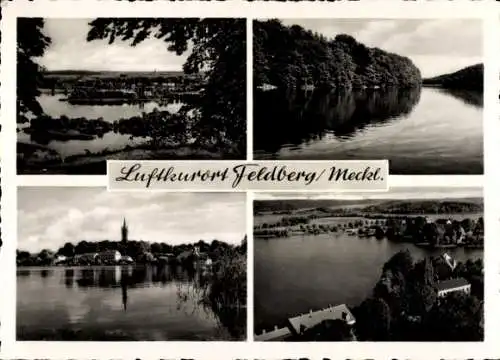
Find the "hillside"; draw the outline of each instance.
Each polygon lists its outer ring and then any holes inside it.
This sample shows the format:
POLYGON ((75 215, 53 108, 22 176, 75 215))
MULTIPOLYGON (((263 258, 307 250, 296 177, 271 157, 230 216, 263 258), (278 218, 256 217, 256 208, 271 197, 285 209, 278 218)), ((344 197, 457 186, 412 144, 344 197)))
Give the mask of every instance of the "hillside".
POLYGON ((368 204, 373 204, 373 200, 355 200, 347 202, 343 200, 321 199, 323 200, 307 199, 296 199, 292 200, 266 200, 254 201, 254 213, 259 214, 269 212, 292 212, 312 210, 319 208, 325 208, 340 207, 343 205, 351 207, 354 205, 365 206, 368 204))
POLYGON ((254 85, 270 84, 282 88, 290 88, 306 85, 328 88, 377 88, 394 86, 403 87, 419 86, 421 82, 421 75, 419 70, 409 58, 377 48, 368 47, 359 42, 350 35, 340 34, 333 39, 328 39, 324 36, 305 29, 298 25, 284 26, 279 20, 274 19, 266 21, 254 21, 254 85))
POLYGON ((476 64, 451 73, 429 78, 423 80, 424 85, 455 89, 483 90, 483 86, 484 68, 483 64, 476 64))
POLYGON ((434 214, 457 213, 475 213, 483 211, 483 199, 478 198, 456 199, 395 200, 373 199, 366 199, 346 201, 347 200, 333 200, 329 199, 321 200, 306 199, 286 200, 266 200, 254 202, 254 215, 270 212, 279 213, 292 213, 314 211, 324 209, 330 209, 332 213, 342 212, 342 210, 349 211, 356 210, 366 213, 391 214, 434 214))
POLYGON ((185 74, 181 71, 125 71, 98 71, 76 70, 56 70, 52 71, 47 71, 43 72, 43 76, 47 78, 57 77, 72 78, 70 77, 78 78, 82 77, 103 78, 114 78, 125 77, 129 78, 142 77, 165 77, 182 76, 185 74))
POLYGON ((398 200, 388 201, 380 204, 364 207, 363 212, 375 213, 398 214, 435 214, 458 213, 475 213, 483 211, 483 203, 482 199, 470 198, 472 199, 428 200, 398 200))

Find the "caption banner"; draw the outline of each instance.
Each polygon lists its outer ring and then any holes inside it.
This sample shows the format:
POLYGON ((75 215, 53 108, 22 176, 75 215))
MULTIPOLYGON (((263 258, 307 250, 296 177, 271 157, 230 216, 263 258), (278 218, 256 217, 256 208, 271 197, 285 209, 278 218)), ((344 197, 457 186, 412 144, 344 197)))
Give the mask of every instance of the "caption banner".
POLYGON ((388 160, 352 161, 120 161, 112 160, 107 162, 108 190, 153 190, 176 191, 284 191, 298 190, 303 191, 386 191, 388 187, 388 160))

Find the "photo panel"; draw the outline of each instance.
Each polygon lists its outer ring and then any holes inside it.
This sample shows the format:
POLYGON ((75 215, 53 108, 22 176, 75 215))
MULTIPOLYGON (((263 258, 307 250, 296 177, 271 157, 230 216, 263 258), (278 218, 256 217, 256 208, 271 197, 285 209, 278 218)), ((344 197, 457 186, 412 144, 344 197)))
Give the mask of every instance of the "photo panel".
POLYGON ((18 220, 16 340, 23 341, 246 341, 247 262, 246 247, 246 195, 238 193, 111 193, 100 187, 21 187, 18 191, 18 220))
POLYGON ((55 174, 106 175, 106 160, 165 160, 246 159, 246 18, 30 18, 17 18, 17 174, 55 174))
POLYGON ((387 193, 334 195, 326 200, 324 194, 301 199, 291 199, 295 194, 262 195, 254 200, 254 313, 255 341, 292 341, 299 342, 322 341, 434 341, 459 342, 484 340, 484 266, 483 262, 484 228, 483 190, 479 187, 462 188, 403 187, 390 189, 387 193))
POLYGON ((155 3, 120 7, 110 3, 86 11, 82 5, 51 4, 13 11, 8 27, 16 28, 6 46, 11 64, 1 69, 17 72, 9 86, 13 121, 7 127, 12 159, 6 165, 9 197, 7 213, 3 201, 0 222, 0 259, 9 258, 9 266, 1 266, 0 279, 9 279, 0 324, 5 358, 51 359, 80 356, 96 359, 151 358, 193 360, 237 360, 447 359, 495 354, 494 317, 490 249, 485 259, 485 229, 490 236, 491 202, 484 199, 485 142, 491 97, 483 84, 492 71, 485 40, 488 18, 473 11, 447 15, 445 6, 425 11, 377 11, 379 6, 339 7, 335 13, 314 4, 307 12, 292 4, 252 8, 223 2, 212 8, 202 1, 196 10, 179 1, 163 7, 155 3))
POLYGON ((356 160, 389 159, 391 175, 483 175, 483 22, 479 19, 447 19, 305 18, 255 19, 253 25, 253 83, 254 87, 253 118, 253 146, 255 159, 299 160, 356 160))

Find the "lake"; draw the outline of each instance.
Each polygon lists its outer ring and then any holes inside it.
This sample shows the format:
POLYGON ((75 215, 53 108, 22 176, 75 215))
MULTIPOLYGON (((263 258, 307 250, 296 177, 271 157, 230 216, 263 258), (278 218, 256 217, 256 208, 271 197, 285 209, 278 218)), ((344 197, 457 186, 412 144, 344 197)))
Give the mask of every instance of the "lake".
POLYGON ((200 272, 188 272, 180 268, 139 266, 103 266, 99 267, 77 267, 17 268, 17 340, 73 340, 74 334, 78 334, 78 340, 133 340, 142 341, 159 340, 244 340, 246 336, 246 311, 216 311, 203 300, 203 289, 207 284, 207 277, 200 272))
POLYGON ((256 333, 261 333, 261 329, 271 329, 276 325, 281 325, 289 317, 331 305, 335 305, 344 303, 352 307, 360 304, 370 293, 381 275, 382 267, 387 260, 398 251, 408 249, 416 259, 431 255, 439 255, 447 252, 458 261, 483 257, 483 250, 461 248, 434 250, 420 248, 408 243, 391 242, 386 239, 364 238, 349 236, 344 233, 296 236, 285 238, 262 239, 256 238, 254 242, 254 321, 256 333))
MULTIPOLYGON (((52 117, 58 118, 63 115, 69 118, 78 118, 83 117, 87 119, 96 119, 100 117, 111 123, 122 118, 128 118, 151 112, 155 109, 162 111, 165 110, 176 113, 184 103, 178 102, 161 104, 155 101, 137 104, 109 105, 73 105, 65 101, 60 100, 66 97, 60 94, 52 96, 53 95, 42 94, 37 98, 40 104, 46 114, 52 117)), ((145 142, 147 138, 136 137, 132 138, 127 134, 108 132, 101 136, 97 136, 92 140, 72 140, 66 141, 50 140, 49 144, 41 143, 55 150, 64 157, 81 154, 85 154, 87 150, 94 153, 105 149, 112 150, 118 150, 123 149, 127 145, 131 146, 138 145, 145 142)), ((18 134, 18 141, 33 143, 40 143, 29 134, 20 131, 18 134)))
POLYGON ((254 159, 305 160, 357 160, 390 159, 390 174, 483 174, 483 102, 482 93, 467 91, 447 91, 435 88, 375 90, 362 92, 292 91, 275 90, 271 91, 254 90, 254 159))

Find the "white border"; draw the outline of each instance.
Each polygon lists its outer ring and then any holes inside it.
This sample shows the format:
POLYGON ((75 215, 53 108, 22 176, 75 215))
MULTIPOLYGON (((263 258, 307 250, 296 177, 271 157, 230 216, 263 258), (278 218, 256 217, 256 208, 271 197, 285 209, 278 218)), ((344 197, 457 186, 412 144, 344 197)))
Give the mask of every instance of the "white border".
MULTIPOLYGON (((101 359, 166 358, 223 359, 277 359, 307 357, 311 359, 327 357, 331 359, 352 358, 387 358, 436 359, 498 357, 500 351, 496 342, 500 333, 499 310, 500 304, 498 285, 500 244, 497 238, 500 230, 497 182, 499 171, 495 157, 499 154, 498 59, 498 3, 485 1, 397 1, 321 2, 293 3, 228 1, 224 2, 116 2, 88 0, 84 1, 39 1, 33 2, 13 1, 3 7, 1 95, 2 103, 2 131, 0 144, 2 151, 2 230, 4 245, 0 257, 0 273, 2 277, 0 302, 2 358, 42 358, 65 359, 79 357, 101 359), (15 53, 15 15, 49 17, 156 17, 160 15, 167 17, 196 17, 301 18, 350 17, 369 18, 484 18, 486 50, 484 123, 485 143, 485 170, 489 176, 390 176, 390 186, 481 186, 484 180, 485 189, 486 229, 485 277, 487 286, 485 343, 313 343, 290 343, 214 342, 91 342, 15 342, 15 256, 17 232, 16 219, 17 199, 16 186, 106 186, 106 176, 16 176, 15 159, 16 138, 15 87, 16 82, 15 53)), ((249 298, 253 293, 253 259, 250 254, 248 261, 249 298)), ((251 76, 248 70, 248 97, 251 101, 251 76)), ((248 236, 249 255, 254 247, 250 232, 248 236)), ((251 41, 247 41, 247 58, 251 56, 251 41)), ((252 114, 252 101, 247 104, 247 113, 252 114)), ((250 316, 254 298, 247 303, 250 316)), ((248 122, 250 137, 252 124, 251 117, 248 122)), ((248 338, 252 339, 253 331, 248 331, 248 338)), ((252 220, 246 226, 252 227, 252 220)))

